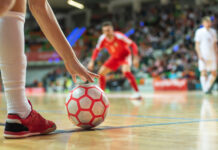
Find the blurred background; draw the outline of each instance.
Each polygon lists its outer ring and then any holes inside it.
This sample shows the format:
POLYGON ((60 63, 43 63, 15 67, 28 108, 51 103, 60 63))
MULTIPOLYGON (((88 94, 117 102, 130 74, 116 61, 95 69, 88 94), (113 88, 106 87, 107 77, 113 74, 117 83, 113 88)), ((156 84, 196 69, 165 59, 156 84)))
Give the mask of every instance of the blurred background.
MULTIPOLYGON (((138 44, 140 56, 140 69, 132 68, 140 88, 141 92, 161 90, 200 90, 201 88, 199 81, 199 72, 197 66, 197 56, 194 47, 194 43, 193 39, 195 30, 201 26, 201 18, 206 15, 211 16, 213 23, 213 28, 218 29, 218 0, 124 0, 76 0, 76 4, 69 0, 50 0, 49 2, 53 9, 64 33, 82 63, 86 66, 90 59, 92 52, 96 45, 98 38, 101 34, 101 23, 108 20, 113 22, 115 29, 124 33, 138 44)), ((26 18, 25 35, 26 46, 25 49, 28 60, 27 85, 27 92, 68 92, 74 85, 70 76, 66 71, 63 62, 54 49, 49 43, 43 34, 30 12, 28 11, 26 18)), ((107 92, 114 91, 122 91, 131 90, 128 82, 123 77, 120 71, 107 75, 107 92)), ((95 73, 108 56, 107 51, 103 50, 98 56, 95 67, 95 73)), ((217 81, 213 89, 217 90, 218 85, 217 81)))

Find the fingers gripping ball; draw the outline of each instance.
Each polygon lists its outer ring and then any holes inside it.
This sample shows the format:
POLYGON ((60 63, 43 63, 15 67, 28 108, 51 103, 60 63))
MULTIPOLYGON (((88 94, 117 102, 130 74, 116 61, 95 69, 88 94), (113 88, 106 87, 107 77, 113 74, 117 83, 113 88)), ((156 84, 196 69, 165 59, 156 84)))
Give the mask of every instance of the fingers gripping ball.
POLYGON ((105 119, 108 113, 109 109, 109 103, 108 99, 105 94, 98 86, 94 85, 84 84, 86 85, 80 85, 76 87, 71 91, 66 100, 66 107, 69 119, 73 122, 72 123, 80 127, 85 129, 89 129, 97 126, 102 123, 105 119))

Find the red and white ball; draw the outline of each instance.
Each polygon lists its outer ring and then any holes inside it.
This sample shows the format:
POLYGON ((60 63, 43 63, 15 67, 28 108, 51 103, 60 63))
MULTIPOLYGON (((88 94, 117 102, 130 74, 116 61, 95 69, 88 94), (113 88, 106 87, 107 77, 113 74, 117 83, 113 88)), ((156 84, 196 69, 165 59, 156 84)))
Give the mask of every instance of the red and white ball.
POLYGON ((105 119, 108 113, 109 109, 109 102, 105 94, 98 86, 94 85, 84 84, 85 85, 80 85, 76 87, 71 91, 66 100, 66 107, 69 119, 77 126, 81 127, 85 129, 89 129, 97 126, 102 123, 105 119))

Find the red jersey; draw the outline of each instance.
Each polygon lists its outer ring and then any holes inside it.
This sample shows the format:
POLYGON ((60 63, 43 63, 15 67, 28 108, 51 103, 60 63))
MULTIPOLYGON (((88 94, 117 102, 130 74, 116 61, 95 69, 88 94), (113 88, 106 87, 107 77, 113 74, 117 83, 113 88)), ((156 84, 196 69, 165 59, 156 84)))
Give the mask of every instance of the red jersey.
POLYGON ((133 50, 133 54, 136 55, 138 54, 138 49, 135 43, 122 33, 120 32, 114 32, 114 39, 111 41, 108 40, 104 34, 100 36, 99 40, 98 41, 97 45, 93 53, 92 58, 94 61, 97 58, 98 54, 101 49, 106 48, 111 56, 115 58, 120 58, 125 57, 131 54, 130 48, 131 46, 133 50))

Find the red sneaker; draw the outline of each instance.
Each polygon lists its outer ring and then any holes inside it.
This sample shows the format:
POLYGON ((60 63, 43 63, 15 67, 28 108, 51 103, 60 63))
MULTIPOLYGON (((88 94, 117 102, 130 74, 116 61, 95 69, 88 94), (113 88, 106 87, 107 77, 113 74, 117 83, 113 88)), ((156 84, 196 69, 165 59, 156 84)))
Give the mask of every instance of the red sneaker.
MULTIPOLYGON (((8 114, 8 117, 6 121, 4 135, 5 138, 22 138, 32 136, 34 135, 47 134, 56 130, 56 124, 51 121, 44 119, 39 113, 32 109, 32 110, 28 117, 24 119, 20 118, 18 115, 14 114, 8 114)), ((32 108, 32 106, 30 102, 30 100, 29 102, 32 108)))

